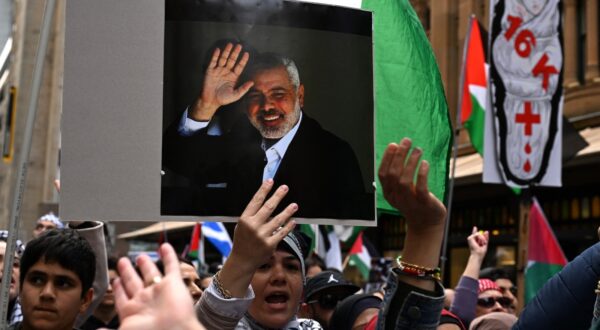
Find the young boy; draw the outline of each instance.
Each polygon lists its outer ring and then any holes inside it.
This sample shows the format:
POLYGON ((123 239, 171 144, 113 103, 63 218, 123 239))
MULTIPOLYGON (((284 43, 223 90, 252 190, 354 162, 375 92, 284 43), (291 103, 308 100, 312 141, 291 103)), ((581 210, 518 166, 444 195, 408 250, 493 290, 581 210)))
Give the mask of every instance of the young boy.
POLYGON ((28 244, 21 259, 20 270, 20 298, 23 316, 23 321, 12 325, 9 329, 50 329, 65 330, 73 328, 77 316, 85 311, 92 301, 93 293, 92 285, 94 281, 96 265, 96 257, 89 243, 75 231, 70 229, 52 230, 33 240, 28 244))

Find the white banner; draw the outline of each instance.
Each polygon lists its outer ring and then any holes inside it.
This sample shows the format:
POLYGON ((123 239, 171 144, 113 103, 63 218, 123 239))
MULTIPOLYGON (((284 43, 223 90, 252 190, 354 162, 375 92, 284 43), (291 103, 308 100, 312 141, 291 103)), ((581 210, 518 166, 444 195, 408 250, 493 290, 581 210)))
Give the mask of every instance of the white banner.
POLYGON ((550 186, 561 186, 561 176, 563 80, 562 69, 563 64, 561 10, 561 0, 529 1, 505 0, 495 0, 492 9, 490 32, 491 40, 490 80, 491 106, 493 111, 488 112, 486 120, 484 156, 484 182, 503 183, 513 187, 525 187, 533 185, 550 186))

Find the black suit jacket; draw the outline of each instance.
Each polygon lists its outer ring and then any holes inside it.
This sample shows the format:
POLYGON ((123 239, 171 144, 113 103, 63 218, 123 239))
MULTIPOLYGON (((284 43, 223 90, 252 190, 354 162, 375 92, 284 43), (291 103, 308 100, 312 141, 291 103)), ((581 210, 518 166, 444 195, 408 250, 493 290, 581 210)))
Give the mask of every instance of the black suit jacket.
MULTIPOLYGON (((163 188, 163 214, 231 215, 239 216, 262 182, 263 171, 266 164, 264 152, 260 147, 262 138, 255 128, 250 125, 247 119, 243 119, 230 130, 219 136, 208 136, 205 128, 192 137, 178 136, 176 123, 169 128, 165 135, 163 146, 163 166, 188 179, 185 190, 163 188)), ((349 144, 321 127, 315 120, 304 114, 301 123, 281 162, 274 178, 275 186, 285 184, 289 186, 290 190, 276 211, 280 211, 290 203, 294 202, 300 205, 295 217, 347 219, 374 219, 374 206, 373 191, 366 192, 357 159, 349 144)))

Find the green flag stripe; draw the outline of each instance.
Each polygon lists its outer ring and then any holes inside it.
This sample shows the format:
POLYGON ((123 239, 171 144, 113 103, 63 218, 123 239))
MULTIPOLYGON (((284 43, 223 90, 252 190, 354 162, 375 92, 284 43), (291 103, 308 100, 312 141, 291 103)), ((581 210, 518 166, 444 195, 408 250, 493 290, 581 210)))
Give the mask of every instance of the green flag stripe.
POLYGON ((368 267, 358 255, 351 255, 350 257, 350 261, 353 266, 357 267, 363 277, 363 278, 368 279, 369 277, 370 268, 368 267))
POLYGON ((314 251, 315 249, 316 238, 316 234, 310 224, 301 224, 299 230, 305 234, 310 237, 311 241, 311 245, 309 251, 314 251))
POLYGON ((548 279, 561 270, 563 267, 562 265, 558 265, 535 262, 526 268, 525 279, 525 303, 529 302, 536 294, 541 287, 546 283, 548 279))

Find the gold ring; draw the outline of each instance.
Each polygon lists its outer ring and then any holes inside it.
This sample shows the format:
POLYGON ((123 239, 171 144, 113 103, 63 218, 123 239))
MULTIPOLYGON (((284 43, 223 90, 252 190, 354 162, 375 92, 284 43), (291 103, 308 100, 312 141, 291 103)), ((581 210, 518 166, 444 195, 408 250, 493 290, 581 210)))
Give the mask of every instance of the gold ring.
POLYGON ((162 278, 161 276, 155 276, 152 278, 152 282, 151 285, 154 284, 159 284, 161 282, 162 278))

